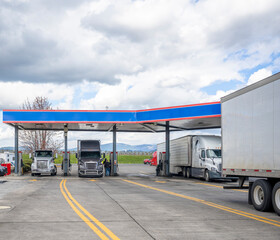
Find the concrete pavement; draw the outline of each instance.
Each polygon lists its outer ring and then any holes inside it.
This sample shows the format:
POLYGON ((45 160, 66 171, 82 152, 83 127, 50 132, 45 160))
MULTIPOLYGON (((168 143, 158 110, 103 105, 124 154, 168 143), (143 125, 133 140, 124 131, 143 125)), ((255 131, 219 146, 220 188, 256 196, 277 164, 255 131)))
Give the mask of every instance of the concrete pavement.
POLYGON ((60 173, 56 176, 37 177, 25 176, 0 178, 8 181, 0 185, 0 206, 9 206, 11 209, 0 209, 0 233, 6 239, 113 239, 228 239, 279 239, 280 227, 280 218, 274 213, 270 212, 266 213, 258 212, 251 206, 247 204, 247 191, 224 190, 220 187, 226 183, 213 182, 209 184, 197 179, 185 179, 181 177, 165 178, 155 177, 155 167, 144 165, 130 165, 120 165, 120 176, 116 177, 93 178, 78 178, 76 172, 76 166, 73 166, 72 175, 64 178, 60 173))

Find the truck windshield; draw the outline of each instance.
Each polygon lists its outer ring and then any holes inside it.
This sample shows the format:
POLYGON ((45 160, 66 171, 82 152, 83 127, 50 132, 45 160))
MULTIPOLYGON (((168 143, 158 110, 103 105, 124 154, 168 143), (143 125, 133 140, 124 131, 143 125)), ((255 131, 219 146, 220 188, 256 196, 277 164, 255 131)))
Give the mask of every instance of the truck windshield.
POLYGON ((50 151, 36 151, 35 153, 35 157, 52 157, 52 152, 50 151))
POLYGON ((219 149, 208 149, 206 152, 207 158, 221 158, 221 150, 219 149))
POLYGON ((100 152, 81 152, 81 158, 100 158, 100 152))

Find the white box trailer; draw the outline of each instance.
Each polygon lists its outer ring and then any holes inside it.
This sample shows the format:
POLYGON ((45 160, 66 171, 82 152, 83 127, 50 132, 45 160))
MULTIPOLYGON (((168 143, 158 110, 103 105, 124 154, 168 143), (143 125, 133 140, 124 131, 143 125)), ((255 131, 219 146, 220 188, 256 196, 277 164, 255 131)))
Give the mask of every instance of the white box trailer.
POLYGON ((243 184, 245 179, 249 177, 257 178, 257 180, 249 183, 249 201, 257 210, 264 211, 268 210, 273 206, 277 214, 280 215, 280 126, 279 122, 280 116, 280 73, 279 73, 265 79, 226 96, 221 99, 222 117, 222 160, 223 174, 227 176, 232 176, 239 177, 239 188, 244 188, 243 184))
MULTIPOLYGON (((207 181, 210 181, 214 179, 221 179, 221 136, 205 135, 191 135, 175 139, 170 141, 170 174, 183 174, 183 176, 188 178, 192 176, 193 177, 203 178, 207 181)), ((165 152, 165 143, 161 143, 157 145, 157 152, 159 161, 165 161, 162 156, 165 152)), ((163 166, 166 165, 163 163, 159 163, 163 166)))
POLYGON ((5 153, 0 153, 0 161, 2 161, 6 163, 11 163, 14 167, 15 161, 15 154, 10 152, 3 152, 5 153))

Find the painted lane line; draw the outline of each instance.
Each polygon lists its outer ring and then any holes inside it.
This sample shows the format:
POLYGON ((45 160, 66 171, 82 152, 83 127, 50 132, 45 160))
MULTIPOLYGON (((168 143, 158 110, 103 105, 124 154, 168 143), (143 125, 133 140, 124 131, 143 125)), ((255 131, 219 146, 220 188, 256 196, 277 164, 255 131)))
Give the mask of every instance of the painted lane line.
MULTIPOLYGON (((207 186, 215 187, 223 189, 223 186, 220 186, 211 184, 203 183, 196 182, 194 183, 199 184, 207 186)), ((245 190, 235 189, 228 189, 231 190, 242 192, 248 193, 249 192, 245 190)))
POLYGON ((83 207, 76 201, 68 190, 66 186, 66 179, 63 184, 65 190, 68 196, 80 209, 81 210, 97 225, 109 236, 114 240, 120 240, 115 234, 111 232, 108 228, 92 215, 83 207))
POLYGON ((7 209, 11 209, 11 207, 9 206, 0 206, 0 210, 7 209))
POLYGON ((133 181, 123 179, 123 181, 140 186, 146 188, 154 190, 165 193, 171 195, 179 197, 193 201, 207 205, 218 209, 236 214, 242 216, 252 219, 262 222, 272 225, 277 226, 275 227, 280 227, 280 222, 272 219, 267 218, 257 215, 246 212, 239 210, 231 208, 211 202, 200 199, 193 197, 188 196, 161 189, 138 183, 133 181))
POLYGON ((66 194, 63 189, 62 184, 65 184, 66 180, 62 180, 60 184, 60 189, 64 197, 68 203, 76 213, 91 229, 103 240, 109 240, 94 224, 79 211, 70 200, 66 194))
POLYGON ((156 181, 154 182, 161 183, 166 183, 166 181, 156 181))

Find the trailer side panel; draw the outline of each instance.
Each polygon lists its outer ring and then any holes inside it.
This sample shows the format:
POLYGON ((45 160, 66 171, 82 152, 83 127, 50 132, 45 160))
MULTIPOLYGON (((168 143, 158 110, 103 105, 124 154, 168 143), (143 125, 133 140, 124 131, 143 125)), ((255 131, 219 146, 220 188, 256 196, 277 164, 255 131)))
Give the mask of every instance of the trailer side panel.
POLYGON ((280 128, 278 123, 280 115, 280 81, 279 79, 252 89, 248 88, 248 91, 243 90, 242 94, 238 94, 231 98, 227 97, 225 101, 222 101, 222 129, 223 173, 232 176, 280 177, 279 149, 280 137, 280 128))

